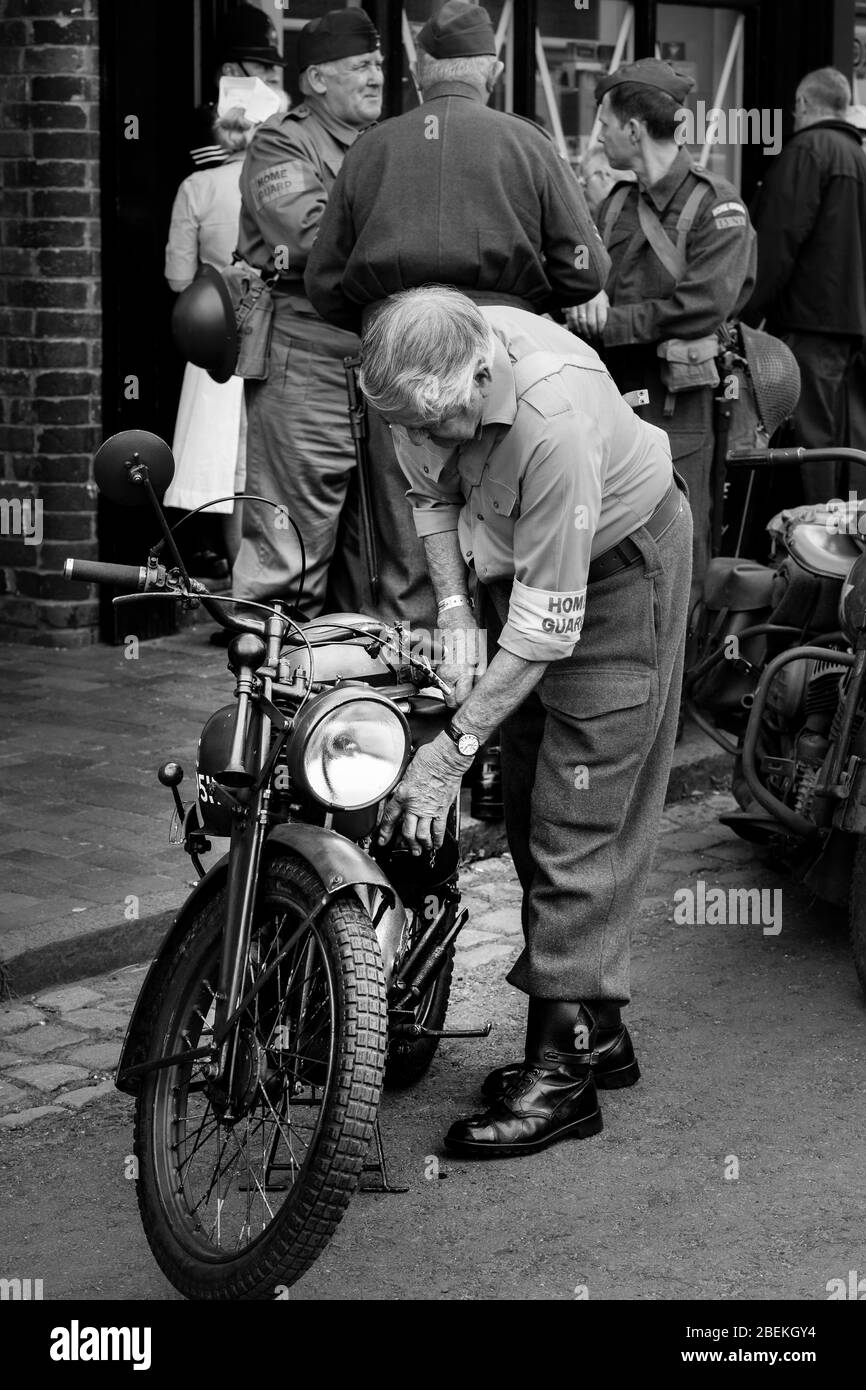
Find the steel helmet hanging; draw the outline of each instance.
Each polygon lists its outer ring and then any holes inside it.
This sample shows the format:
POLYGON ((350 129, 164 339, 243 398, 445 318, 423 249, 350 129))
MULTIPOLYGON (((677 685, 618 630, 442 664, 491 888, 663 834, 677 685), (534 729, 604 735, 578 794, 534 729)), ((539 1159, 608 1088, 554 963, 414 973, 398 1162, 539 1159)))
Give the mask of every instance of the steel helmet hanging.
POLYGON ((230 294, 222 276, 214 266, 205 264, 200 269, 194 281, 179 296, 172 312, 172 332, 176 346, 186 360, 206 370, 215 381, 223 384, 232 377, 238 359, 239 343, 235 312, 230 294))
POLYGON ((740 331, 744 353, 755 394, 755 398, 767 436, 771 438, 777 428, 791 415, 799 400, 801 385, 800 369, 794 355, 788 346, 778 338, 740 323, 740 331))

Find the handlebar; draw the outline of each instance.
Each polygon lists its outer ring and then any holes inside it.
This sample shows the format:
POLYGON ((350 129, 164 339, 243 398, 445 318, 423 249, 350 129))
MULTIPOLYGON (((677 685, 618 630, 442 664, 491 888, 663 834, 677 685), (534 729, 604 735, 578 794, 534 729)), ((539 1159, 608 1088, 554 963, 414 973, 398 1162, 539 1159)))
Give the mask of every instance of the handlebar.
POLYGON ((69 558, 64 562, 64 576, 66 580, 90 583, 109 584, 124 588, 131 592, 144 592, 148 573, 145 567, 100 562, 69 558))
MULTIPOLYGON (((254 633, 263 637, 267 630, 267 619, 246 612, 236 617, 231 611, 234 606, 256 608, 270 614, 270 607, 251 601, 212 595, 200 581, 190 577, 188 589, 179 583, 177 576, 153 560, 146 566, 132 566, 69 558, 64 561, 64 579, 72 581, 107 584, 123 588, 130 594, 155 593, 183 597, 186 593, 196 597, 212 618, 222 626, 236 633, 254 633)), ((452 693, 450 686, 439 677, 430 663, 422 657, 409 656, 408 665, 448 696, 452 693)), ((371 630, 337 623, 333 626, 350 634, 382 641, 384 646, 391 648, 391 641, 377 630, 381 626, 377 620, 371 620, 371 630)), ((298 638, 311 652, 307 635, 299 628, 295 628, 298 638)))
MULTIPOLYGON (((241 617, 234 614, 235 600, 212 595, 204 584, 191 577, 188 588, 179 582, 179 577, 153 558, 147 566, 132 566, 69 558, 64 563, 64 579, 74 581, 111 585, 125 589, 128 594, 159 594, 181 597, 194 596, 216 622, 236 633, 251 632, 263 637, 266 632, 266 619, 247 613, 241 617)), ((250 601, 250 606, 270 613, 270 608, 250 601)))
POLYGON ((837 448, 807 449, 800 447, 761 449, 747 447, 729 450, 726 456, 726 462, 729 467, 768 467, 798 464, 802 462, 844 460, 866 465, 866 452, 854 449, 841 447, 837 448))

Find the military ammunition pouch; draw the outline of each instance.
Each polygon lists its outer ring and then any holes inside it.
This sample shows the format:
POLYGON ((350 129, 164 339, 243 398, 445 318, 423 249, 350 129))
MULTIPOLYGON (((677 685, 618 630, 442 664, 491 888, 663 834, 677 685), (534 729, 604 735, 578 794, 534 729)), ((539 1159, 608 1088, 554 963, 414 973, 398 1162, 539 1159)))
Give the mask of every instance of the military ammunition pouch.
POLYGON ((222 269, 221 273, 228 289, 235 311, 239 342, 239 352, 234 374, 245 379, 262 380, 267 379, 274 307, 272 293, 273 280, 267 280, 254 268, 242 261, 238 261, 222 269))
POLYGON ((715 360, 721 349, 716 334, 698 339, 687 340, 671 339, 658 343, 657 354, 662 360, 660 372, 662 382, 668 392, 673 394, 706 386, 716 387, 720 380, 715 360))

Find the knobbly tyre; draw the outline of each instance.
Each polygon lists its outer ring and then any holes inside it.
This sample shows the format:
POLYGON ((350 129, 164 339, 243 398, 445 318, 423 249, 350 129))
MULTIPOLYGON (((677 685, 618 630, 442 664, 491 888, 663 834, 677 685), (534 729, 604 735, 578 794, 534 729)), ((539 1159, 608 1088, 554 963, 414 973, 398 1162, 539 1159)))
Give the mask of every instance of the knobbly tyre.
MULTIPOLYGON (((137 594, 161 594, 204 609, 234 634, 227 649, 236 698, 207 719, 198 747, 196 801, 186 809, 178 793, 184 771, 170 761, 157 774, 173 795, 183 841, 201 879, 178 914, 144 982, 125 1039, 115 1084, 134 1097, 138 1201, 147 1239, 165 1275, 191 1299, 271 1299, 305 1273, 328 1243, 358 1185, 374 1140, 380 1190, 390 1191, 377 1119, 383 1083, 403 1087, 425 1075, 441 1037, 449 997, 455 940, 467 917, 458 889, 459 805, 452 808, 445 844, 427 861, 373 839, 386 797, 398 783, 413 748, 433 738, 450 718, 438 679, 426 659, 412 655, 401 632, 357 614, 333 614, 299 626, 280 604, 266 606, 213 596, 187 573, 158 501, 174 470, 170 449, 153 434, 130 430, 105 442, 95 458, 96 483, 115 501, 153 505, 164 537, 141 567, 67 560, 66 578, 114 585, 137 594), (228 851, 205 872, 200 859, 219 836, 229 839, 228 851), (171 565, 159 563, 163 544, 171 565)), ((487 1025, 450 1036, 487 1035, 487 1025)))
MULTIPOLYGON (((804 506, 781 512, 767 525, 774 544, 768 566, 735 556, 715 558, 709 563, 698 625, 699 656, 683 682, 686 704, 694 720, 734 758, 732 789, 740 809, 719 819, 743 838, 769 847, 776 861, 825 901, 848 908, 852 950, 859 981, 866 992, 866 558, 866 511, 840 502, 834 505, 804 506)), ((866 453, 848 449, 737 449, 728 454, 728 467, 758 468, 839 458, 866 465, 866 453)))

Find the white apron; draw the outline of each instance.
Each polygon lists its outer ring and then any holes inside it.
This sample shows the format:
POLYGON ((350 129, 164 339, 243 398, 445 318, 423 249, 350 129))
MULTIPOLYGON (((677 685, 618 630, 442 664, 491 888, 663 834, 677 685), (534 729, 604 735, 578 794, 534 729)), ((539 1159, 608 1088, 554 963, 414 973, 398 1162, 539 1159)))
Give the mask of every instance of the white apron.
MULTIPOLYGON (((189 511, 212 499, 243 490, 245 476, 246 424, 242 377, 233 377, 223 384, 213 381, 204 369, 188 363, 185 370, 172 447, 176 464, 175 475, 165 495, 164 505, 189 511)), ((208 514, 227 514, 233 511, 234 503, 229 500, 208 509, 208 514)))

